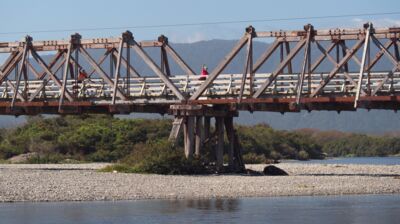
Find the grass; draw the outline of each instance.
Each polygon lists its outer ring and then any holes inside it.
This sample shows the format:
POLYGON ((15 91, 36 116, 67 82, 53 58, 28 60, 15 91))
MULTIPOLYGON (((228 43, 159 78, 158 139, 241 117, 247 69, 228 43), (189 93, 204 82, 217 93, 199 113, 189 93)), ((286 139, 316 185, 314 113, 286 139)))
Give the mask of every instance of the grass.
POLYGON ((8 160, 0 159, 0 164, 10 164, 10 162, 8 160))

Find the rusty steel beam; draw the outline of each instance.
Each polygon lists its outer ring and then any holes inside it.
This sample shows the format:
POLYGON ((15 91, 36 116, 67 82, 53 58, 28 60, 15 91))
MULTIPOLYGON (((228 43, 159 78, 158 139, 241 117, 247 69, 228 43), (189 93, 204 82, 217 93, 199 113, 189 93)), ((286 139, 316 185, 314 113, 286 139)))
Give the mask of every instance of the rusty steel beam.
POLYGON ((116 64, 114 80, 113 92, 112 99, 112 104, 115 104, 116 95, 117 93, 117 89, 119 80, 120 72, 121 62, 121 58, 123 53, 123 49, 124 43, 126 43, 124 36, 121 39, 118 50, 118 54, 116 64))
MULTIPOLYGON (((21 76, 24 71, 26 67, 26 64, 25 64, 27 56, 29 53, 29 48, 31 39, 28 35, 25 39, 25 41, 23 49, 23 53, 21 61, 21 64, 19 68, 17 76, 16 85, 14 89, 14 91, 11 103, 11 106, 13 109, 17 95, 19 95, 19 87, 21 79, 21 76)), ((25 101, 25 97, 22 97, 21 100, 24 101, 25 101)))
MULTIPOLYGON (((253 39, 254 31, 255 31, 253 27, 248 27, 249 30, 247 32, 248 38, 246 54, 245 63, 244 69, 241 82, 239 97, 239 102, 240 102, 243 96, 247 74, 250 73, 250 79, 252 79, 253 63, 253 39)), ((252 95, 252 82, 250 82, 250 95, 252 95)))
MULTIPOLYGON (((100 49, 113 48, 117 48, 119 43, 119 38, 94 38, 92 39, 81 39, 81 47, 87 49, 100 49)), ((69 42, 68 40, 51 40, 47 41, 32 41, 32 47, 37 51, 50 51, 67 50, 69 42)), ((23 42, 6 42, 4 43, 0 43, 0 53, 9 53, 20 50, 23 46, 23 42)), ((158 41, 142 41, 137 44, 141 47, 161 47, 162 43, 158 41)))
MULTIPOLYGON (((333 59, 331 55, 329 53, 335 46, 338 47, 338 45, 334 43, 326 50, 317 42, 316 43, 317 45, 319 50, 322 52, 324 57, 323 57, 321 61, 318 60, 316 63, 316 67, 313 66, 312 70, 311 68, 311 73, 315 70, 318 65, 323 61, 323 58, 328 58, 330 62, 335 66, 333 67, 340 67, 339 63, 337 62, 338 60, 333 59)), ((356 82, 349 76, 347 71, 349 69, 345 69, 346 71, 343 73, 345 77, 345 79, 349 80, 354 86, 357 86, 357 82, 356 82)), ((344 57, 347 52, 343 50, 344 57)), ((364 90, 361 89, 361 91, 364 95, 365 94, 364 90)), ((345 67, 346 67, 347 63, 346 63, 342 66, 345 67)), ((337 54, 337 57, 339 60, 338 56, 337 54)))
MULTIPOLYGON (((275 51, 277 48, 281 43, 281 41, 277 40, 275 40, 272 44, 259 58, 256 62, 253 67, 253 69, 252 73, 256 73, 260 68, 271 56, 275 51)), ((290 54, 289 52, 288 56, 290 54)))
POLYGON ((308 70, 310 70, 310 56, 311 58, 310 49, 312 39, 313 27, 309 24, 307 27, 307 32, 305 48, 304 52, 304 56, 301 73, 299 77, 299 81, 297 84, 296 105, 300 104, 301 94, 302 96, 304 77, 305 79, 306 68, 308 65, 308 70))
POLYGON ((242 37, 232 50, 227 54, 224 58, 210 74, 207 78, 206 80, 196 91, 190 98, 192 100, 198 99, 203 93, 212 83, 217 77, 225 68, 232 60, 247 42, 249 38, 245 35, 246 36, 242 37))
POLYGON ((66 58, 64 66, 64 70, 62 79, 61 94, 59 102, 59 111, 62 111, 62 106, 64 102, 64 97, 66 90, 67 79, 67 75, 68 73, 70 68, 69 63, 70 62, 71 54, 73 50, 73 44, 71 43, 70 42, 67 51, 66 58))
MULTIPOLYGON (((88 62, 96 71, 100 76, 102 78, 111 86, 114 86, 114 82, 111 79, 97 63, 84 48, 80 48, 79 46, 78 50, 82 53, 82 55, 88 62)), ((123 100, 125 100, 127 99, 119 87, 117 87, 116 90, 117 95, 123 100)))
POLYGON ((303 47, 306 44, 307 40, 306 38, 298 42, 296 46, 291 52, 285 59, 285 60, 281 62, 278 66, 278 67, 272 74, 266 82, 254 93, 253 98, 257 98, 261 96, 264 92, 287 65, 297 54, 303 47))
MULTIPOLYGON (((354 40, 358 40, 362 38, 367 32, 362 28, 358 29, 335 29, 319 30, 315 30, 312 35, 314 36, 316 40, 348 40, 350 39, 354 40)), ((260 38, 274 37, 275 38, 285 38, 289 41, 298 41, 306 35, 306 31, 302 30, 292 31, 284 31, 280 30, 280 31, 256 32, 256 36, 260 38)), ((400 38, 400 27, 395 27, 393 28, 376 28, 374 31, 378 38, 386 39, 395 38, 400 38)))
POLYGON ((354 103, 354 107, 357 108, 357 104, 361 93, 362 87, 362 82, 365 70, 365 66, 366 62, 367 54, 369 50, 371 36, 373 39, 373 35, 371 33, 372 25, 370 24, 372 23, 368 24, 367 30, 365 38, 364 48, 362 58, 362 60, 360 64, 360 69, 358 81, 357 86, 356 95, 354 103))
MULTIPOLYGON (((307 97, 301 98, 301 104, 314 103, 348 103, 352 105, 355 99, 355 96, 324 96, 326 97, 320 96, 322 97, 312 98, 307 97)), ((263 103, 272 104, 288 104, 296 102, 296 98, 246 98, 242 100, 242 104, 259 104, 263 103)), ((193 105, 222 104, 227 104, 234 105, 237 101, 237 99, 230 98, 232 99, 219 99, 189 100, 189 104, 193 105)), ((360 96, 359 101, 364 101, 385 102, 396 102, 400 103, 400 95, 394 96, 389 95, 387 96, 360 96)))
POLYGON ((145 51, 138 45, 136 41, 132 39, 131 41, 130 39, 130 44, 136 52, 142 59, 154 72, 164 83, 175 95, 178 99, 183 100, 187 99, 186 98, 182 93, 171 81, 161 70, 157 65, 145 51))
POLYGON ((180 66, 182 70, 186 72, 186 74, 191 75, 196 75, 192 68, 190 68, 188 64, 184 61, 174 49, 168 44, 168 43, 164 45, 164 47, 165 51, 173 58, 176 63, 180 66))
POLYGON ((3 69, 0 73, 1 76, 0 79, 0 83, 1 85, 8 76, 14 68, 16 68, 17 65, 21 59, 23 54, 23 51, 19 51, 16 56, 11 59, 13 60, 7 61, 5 62, 8 64, 4 64, 4 71, 3 69))
MULTIPOLYGON (((32 48, 31 53, 33 57, 39 64, 42 68, 43 68, 44 72, 43 74, 49 76, 61 89, 63 85, 57 77, 51 70, 51 66, 48 66, 44 60, 40 57, 34 49, 33 50, 32 48)), ((71 94, 68 90, 64 89, 64 92, 69 101, 73 101, 73 98, 71 94)), ((41 78, 40 76, 39 78, 41 78)))
POLYGON ((315 97, 328 83, 336 74, 343 65, 347 63, 350 59, 357 51, 362 45, 363 44, 365 40, 365 36, 357 42, 350 51, 348 51, 346 55, 332 71, 331 71, 326 79, 322 80, 320 85, 311 93, 310 97, 315 97))

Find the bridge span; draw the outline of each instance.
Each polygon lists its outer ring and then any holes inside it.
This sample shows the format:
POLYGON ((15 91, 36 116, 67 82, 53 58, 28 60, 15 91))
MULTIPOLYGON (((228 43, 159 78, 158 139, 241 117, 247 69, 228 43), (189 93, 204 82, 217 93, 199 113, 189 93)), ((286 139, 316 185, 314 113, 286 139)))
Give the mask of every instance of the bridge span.
POLYGON ((258 32, 251 26, 247 27, 244 34, 232 49, 209 74, 206 80, 202 80, 169 43, 168 38, 162 35, 157 40, 137 42, 130 31, 125 31, 120 37, 84 39, 78 34, 72 34, 69 40, 57 40, 37 41, 28 36, 18 42, 0 42, 0 53, 6 54, 7 58, 0 68, 0 114, 24 115, 37 114, 70 114, 93 113, 126 114, 134 112, 148 112, 174 115, 175 119, 170 139, 176 139, 182 126, 184 131, 185 153, 188 158, 201 153, 202 148, 214 142, 216 146, 216 165, 222 168, 225 130, 229 143, 228 156, 230 169, 240 169, 244 167, 241 161, 240 145, 233 127, 233 117, 238 116, 239 110, 258 111, 295 112, 302 110, 356 110, 357 108, 398 110, 400 106, 400 56, 399 49, 400 27, 386 28, 376 28, 369 22, 361 28, 353 29, 341 29, 317 30, 310 24, 305 25, 303 30, 258 32), (237 57, 240 51, 246 53, 242 71, 232 74, 224 73, 224 69, 237 57), (269 39, 270 43, 263 53, 255 58, 253 41, 258 38, 269 39), (154 76, 139 73, 133 64, 133 60, 141 60, 154 72, 154 76), (146 48, 160 48, 160 59, 154 59, 147 53, 146 48), (174 74, 170 67, 170 60, 177 64, 185 74, 174 74), (210 118, 215 118, 215 131, 211 133, 210 118), (83 80, 79 76, 84 69, 86 75, 83 80), (94 54, 101 51, 103 56, 95 58, 94 54), (44 54, 51 55, 50 61, 44 58, 44 54))

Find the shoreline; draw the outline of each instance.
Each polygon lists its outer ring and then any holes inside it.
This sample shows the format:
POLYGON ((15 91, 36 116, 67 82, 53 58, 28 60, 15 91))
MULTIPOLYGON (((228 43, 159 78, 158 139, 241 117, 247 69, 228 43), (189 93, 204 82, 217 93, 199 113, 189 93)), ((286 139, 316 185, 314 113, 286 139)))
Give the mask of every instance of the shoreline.
MULTIPOLYGON (((121 201, 167 199, 201 199, 224 198, 268 197, 291 196, 317 196, 400 194, 400 165, 371 165, 337 164, 315 164, 281 163, 275 165, 288 172, 290 176, 252 176, 236 174, 220 175, 166 175, 144 174, 106 173, 96 171, 109 164, 92 163, 94 164, 0 164, 0 202, 39 202, 44 201, 49 202, 72 201, 121 201)), ((246 168, 260 171, 267 165, 246 165, 246 168)))

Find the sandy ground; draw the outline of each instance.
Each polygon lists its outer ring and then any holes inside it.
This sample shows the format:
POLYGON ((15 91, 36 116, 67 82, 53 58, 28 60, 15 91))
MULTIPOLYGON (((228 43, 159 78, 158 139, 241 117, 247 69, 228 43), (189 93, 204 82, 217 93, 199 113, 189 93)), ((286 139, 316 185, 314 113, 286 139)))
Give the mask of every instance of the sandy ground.
MULTIPOLYGON (((96 170, 108 164, 51 164, 39 165, 17 164, 0 164, 0 202, 33 201, 80 201, 103 200, 119 200, 205 198, 221 197, 225 198, 271 196, 323 195, 362 194, 400 194, 400 165, 391 166, 379 165, 343 165, 303 164, 283 163, 276 165, 288 172, 290 176, 262 176, 228 175, 184 176, 174 176, 139 174, 109 173, 100 172, 96 170)), ((265 165, 248 165, 245 167, 261 171, 265 165)))

